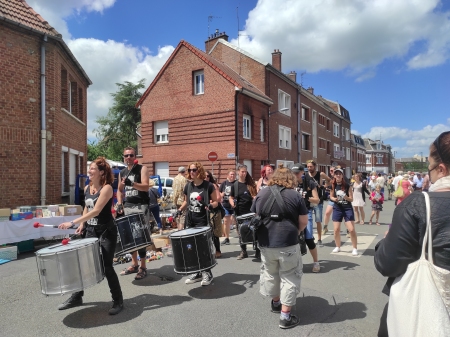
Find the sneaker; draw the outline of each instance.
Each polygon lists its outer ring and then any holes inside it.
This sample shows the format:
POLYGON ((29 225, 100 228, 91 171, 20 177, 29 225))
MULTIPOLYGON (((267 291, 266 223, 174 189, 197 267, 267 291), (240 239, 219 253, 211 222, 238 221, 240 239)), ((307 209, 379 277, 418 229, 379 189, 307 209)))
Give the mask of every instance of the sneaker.
POLYGON ((241 252, 237 258, 237 260, 241 260, 245 258, 248 258, 248 255, 246 251, 241 251, 241 252))
POLYGON ((354 256, 358 256, 358 252, 356 248, 355 247, 352 251, 352 255, 354 256))
POLYGON ((297 316, 293 315, 291 315, 289 320, 281 319, 280 317, 279 326, 280 328, 285 329, 293 328, 299 324, 299 320, 297 316))
POLYGON ((273 300, 271 300, 271 312, 276 313, 281 313, 281 308, 282 308, 281 304, 277 306, 275 306, 273 300))
POLYGON ((332 252, 332 253, 336 253, 340 252, 340 247, 335 247, 332 252))
POLYGON ((322 247, 323 245, 322 240, 318 240, 317 243, 318 246, 322 247))
POLYGON ((261 259, 261 254, 259 250, 258 252, 256 252, 254 256, 255 256, 255 259, 260 261, 261 259))
POLYGON ((348 238, 352 237, 351 236, 348 230, 347 231, 346 237, 348 238))
POLYGON ((113 304, 112 308, 109 311, 109 315, 115 315, 119 313, 119 312, 123 310, 123 302, 121 301, 114 301, 113 304))
POLYGON ((322 235, 325 235, 328 231, 328 226, 324 226, 322 231, 322 235))
POLYGON ((229 245, 230 243, 230 242, 229 238, 225 238, 221 243, 223 245, 229 245))
POLYGON ((233 225, 231 225, 230 228, 230 230, 234 230, 235 226, 233 225))
POLYGON ((320 264, 318 263, 314 263, 312 270, 313 273, 317 273, 320 272, 320 264))
POLYGON ((202 281, 202 275, 201 273, 197 273, 189 276, 187 280, 186 278, 185 284, 191 284, 202 281))
POLYGON ((72 294, 67 300, 58 306, 58 310, 63 310, 71 308, 82 305, 83 303, 82 297, 77 294, 72 294))
POLYGON ((213 279, 213 276, 211 272, 209 271, 205 272, 202 272, 202 278, 201 285, 204 286, 210 285, 213 279))

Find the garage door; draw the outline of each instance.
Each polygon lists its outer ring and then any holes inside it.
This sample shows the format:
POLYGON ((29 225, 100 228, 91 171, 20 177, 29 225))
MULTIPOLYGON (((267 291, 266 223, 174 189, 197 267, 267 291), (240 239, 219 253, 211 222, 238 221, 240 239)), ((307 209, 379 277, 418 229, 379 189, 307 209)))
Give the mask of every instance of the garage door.
POLYGON ((156 162, 155 165, 155 174, 163 177, 168 177, 169 175, 169 162, 156 162))

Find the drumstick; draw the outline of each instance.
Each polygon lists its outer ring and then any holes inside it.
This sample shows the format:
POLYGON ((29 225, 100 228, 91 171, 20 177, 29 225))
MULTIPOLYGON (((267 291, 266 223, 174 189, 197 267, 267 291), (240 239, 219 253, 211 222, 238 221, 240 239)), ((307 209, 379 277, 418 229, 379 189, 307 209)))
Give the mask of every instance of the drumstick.
POLYGON ((127 179, 131 172, 134 168, 137 163, 138 165, 138 161, 136 158, 133 163, 133 166, 132 167, 125 178, 125 180, 127 179))
POLYGON ((68 237, 70 238, 66 238, 62 240, 61 244, 63 245, 67 245, 72 238, 68 237))
POLYGON ((58 228, 58 225, 47 225, 36 222, 33 224, 34 228, 45 227, 58 228))

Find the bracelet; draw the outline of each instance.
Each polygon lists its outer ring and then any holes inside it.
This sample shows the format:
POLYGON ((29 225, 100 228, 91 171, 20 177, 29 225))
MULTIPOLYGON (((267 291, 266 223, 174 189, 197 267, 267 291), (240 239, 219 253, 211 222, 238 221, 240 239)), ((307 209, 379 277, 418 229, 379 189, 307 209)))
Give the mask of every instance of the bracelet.
POLYGON ((72 221, 70 221, 71 227, 75 226, 74 225, 74 222, 72 221))

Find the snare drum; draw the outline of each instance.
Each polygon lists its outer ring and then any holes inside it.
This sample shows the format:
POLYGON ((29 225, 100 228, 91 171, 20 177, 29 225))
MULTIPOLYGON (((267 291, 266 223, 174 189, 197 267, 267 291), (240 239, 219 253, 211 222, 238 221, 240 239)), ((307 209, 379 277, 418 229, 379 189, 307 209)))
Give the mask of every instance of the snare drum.
POLYGON ((254 229, 250 227, 250 221, 255 217, 256 213, 247 213, 240 216, 236 216, 237 228, 238 233, 241 245, 242 244, 252 244, 258 240, 254 240, 253 230, 254 229))
POLYGON ((118 230, 117 243, 115 253, 116 256, 132 252, 148 246, 152 244, 151 237, 151 232, 150 225, 146 223, 144 213, 140 212, 123 216, 114 220, 118 230))
POLYGON ((66 245, 58 244, 38 250, 36 254, 37 265, 42 293, 46 295, 60 295, 83 290, 100 282, 104 279, 103 266, 100 250, 100 244, 98 238, 87 238, 85 239, 71 241, 66 245))
POLYGON ((211 228, 209 227, 195 227, 177 231, 169 235, 172 247, 174 264, 174 271, 178 274, 192 274, 213 268, 217 264, 215 258, 215 249, 213 245, 211 228))

